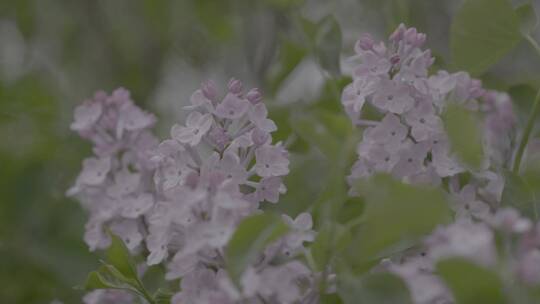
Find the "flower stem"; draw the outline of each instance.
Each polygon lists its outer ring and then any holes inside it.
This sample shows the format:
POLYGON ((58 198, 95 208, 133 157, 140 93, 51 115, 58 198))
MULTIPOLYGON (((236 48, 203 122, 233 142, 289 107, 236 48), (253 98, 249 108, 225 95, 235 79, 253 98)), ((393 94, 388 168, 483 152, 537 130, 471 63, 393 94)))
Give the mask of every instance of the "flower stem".
MULTIPOLYGON (((519 174, 520 167, 523 155, 533 129, 536 120, 540 112, 540 89, 536 96, 531 112, 530 116, 528 120, 521 138, 519 146, 514 159, 513 169, 513 173, 519 174)), ((538 49, 539 54, 540 56, 540 47, 538 49)))
POLYGON ((535 50, 540 57, 540 46, 536 41, 534 38, 529 35, 525 35, 524 37, 535 50))

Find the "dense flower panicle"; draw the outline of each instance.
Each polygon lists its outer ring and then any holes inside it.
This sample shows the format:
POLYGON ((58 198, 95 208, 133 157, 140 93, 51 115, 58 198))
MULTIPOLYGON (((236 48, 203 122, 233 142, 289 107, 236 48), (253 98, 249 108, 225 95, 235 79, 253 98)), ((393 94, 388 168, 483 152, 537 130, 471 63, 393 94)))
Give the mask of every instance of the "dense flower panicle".
MULTIPOLYGON (((158 202, 146 217, 149 232, 145 242, 150 253, 147 260, 148 264, 166 263, 167 267, 167 279, 182 278, 182 291, 173 298, 180 303, 234 303, 260 297, 267 298, 282 297, 282 293, 289 292, 288 297, 304 295, 291 283, 286 290, 271 286, 267 282, 280 266, 269 264, 281 256, 295 254, 302 251, 304 241, 313 241, 310 214, 303 214, 296 220, 290 219, 291 233, 272 245, 280 249, 250 267, 250 276, 259 278, 266 287, 265 293, 249 293, 250 286, 242 286, 241 290, 236 290, 224 269, 224 248, 234 232, 240 220, 246 216, 259 212, 259 202, 278 203, 280 194, 286 191, 281 179, 289 172, 288 153, 280 143, 273 144, 271 133, 277 130, 275 123, 267 117, 268 111, 257 88, 245 92, 240 81, 233 79, 229 82, 227 93, 221 98, 213 82, 208 82, 191 95, 191 105, 187 106, 189 113, 185 124, 176 124, 171 129, 171 137, 158 145, 151 158, 156 168, 154 175, 155 193, 158 202)), ((290 281, 309 273, 307 269, 302 273, 289 272, 290 281)))
POLYGON ((191 105, 187 107, 190 112, 184 125, 176 124, 171 129, 171 138, 164 141, 155 149, 151 158, 157 167, 154 176, 156 192, 159 202, 148 217, 149 228, 148 245, 151 254, 148 259, 149 264, 156 264, 167 258, 169 251, 175 253, 171 268, 179 269, 176 264, 185 263, 185 259, 196 262, 188 257, 201 251, 208 251, 203 260, 216 260, 222 259, 220 250, 227 242, 240 219, 256 211, 260 202, 265 201, 277 203, 280 193, 284 192, 285 188, 281 180, 288 172, 289 161, 287 152, 280 143, 272 144, 271 132, 275 131, 276 127, 272 120, 268 119, 266 106, 261 102, 260 93, 255 88, 246 94, 240 81, 232 79, 224 97, 220 99, 213 83, 209 82, 191 96, 191 105))
POLYGON ((501 167, 510 160, 515 120, 509 95, 483 89, 479 80, 472 79, 466 72, 449 73, 443 70, 429 76, 428 69, 434 61, 429 50, 420 49, 427 37, 413 28, 408 29, 401 25, 390 37, 388 45, 376 42, 368 35, 362 36, 356 46, 356 56, 352 59, 361 61, 353 71, 353 81, 343 90, 342 103, 353 123, 365 128, 357 150, 358 158, 349 177, 350 182, 382 171, 406 182, 440 185, 443 180, 456 180, 456 176, 465 172, 473 174, 474 178, 470 185, 455 184, 450 191, 461 202, 454 207, 461 209, 459 216, 474 213, 481 214, 478 208, 491 213, 488 203, 494 206, 498 204, 504 183, 499 173, 501 167), (441 116, 449 103, 456 103, 484 115, 484 148, 486 156, 480 170, 472 170, 462 163, 452 151, 441 116), (380 114, 380 121, 366 121, 364 114, 365 107, 370 107, 380 114), (486 202, 476 202, 477 192, 486 202), (467 195, 461 190, 462 186, 466 188, 467 195))
POLYGON ((291 233, 270 247, 279 248, 251 267, 244 275, 251 278, 239 290, 233 285, 224 269, 224 248, 242 217, 258 212, 259 203, 265 201, 277 204, 280 194, 286 191, 281 179, 289 172, 288 154, 282 145, 272 143, 271 132, 277 130, 275 123, 267 117, 268 113, 257 88, 244 93, 242 82, 232 79, 224 97, 220 98, 214 84, 209 82, 192 94, 189 114, 185 125, 174 125, 171 130, 171 138, 162 142, 156 149, 152 158, 157 168, 154 177, 156 192, 159 201, 147 218, 149 233, 147 240, 149 264, 167 263, 167 279, 182 278, 182 291, 174 297, 173 303, 236 303, 240 301, 259 303, 261 298, 269 300, 284 297, 288 301, 300 299, 304 294, 292 281, 301 277, 310 278, 307 267, 301 272, 285 272, 282 281, 290 278, 285 289, 268 283, 283 266, 270 265, 270 262, 288 254, 297 253, 303 250, 303 241, 313 241, 310 214, 302 214, 299 220, 290 220, 291 233), (260 282, 261 286, 254 286, 255 282, 260 282))
POLYGON ((440 186, 448 192, 451 207, 455 212, 455 223, 439 227, 426 238, 419 253, 404 252, 399 259, 383 261, 382 265, 388 270, 404 278, 411 291, 415 304, 453 303, 452 295, 434 272, 435 263, 443 258, 460 257, 484 266, 496 266, 498 258, 495 241, 495 231, 518 235, 524 245, 515 255, 523 257, 506 271, 526 282, 540 282, 540 277, 533 272, 539 268, 532 265, 540 260, 538 251, 536 235, 529 220, 522 218, 515 209, 499 209, 505 182, 501 171, 511 161, 516 120, 512 108, 510 97, 506 94, 483 89, 479 80, 472 79, 466 72, 449 73, 441 70, 430 76, 427 69, 434 63, 430 51, 421 49, 426 37, 412 28, 407 29, 402 24, 390 37, 388 45, 376 42, 368 35, 361 36, 355 48, 357 55, 352 59, 361 61, 353 71, 353 81, 343 90, 342 103, 353 124, 364 128, 362 139, 357 148, 358 158, 349 177, 349 182, 381 172, 387 173, 407 183, 419 183, 440 186), (449 103, 457 103, 483 116, 483 144, 485 158, 480 169, 472 169, 461 162, 453 153, 443 124, 442 115, 449 103), (368 106, 380 115, 380 120, 368 121, 364 112, 368 106), (467 182, 463 184, 462 172, 467 174, 467 182))
POLYGON ((454 303, 452 295, 434 271, 436 262, 447 258, 460 257, 484 267, 495 267, 502 265, 500 271, 520 282, 531 286, 540 283, 538 262, 540 257, 538 247, 540 243, 540 226, 533 227, 530 220, 521 216, 515 209, 503 208, 497 211, 495 215, 484 222, 479 221, 474 222, 461 219, 451 224, 439 227, 430 235, 426 237, 422 245, 417 250, 411 250, 391 259, 387 259, 382 262, 383 269, 395 273, 404 279, 410 289, 414 302, 420 304, 443 303, 454 303), (516 248, 506 247, 508 257, 498 256, 496 234, 503 235, 506 242, 514 239, 520 245, 516 248), (510 259, 505 263, 500 264, 503 258, 510 259))
MULTIPOLYGON (((231 79, 225 96, 221 99, 214 84, 208 81, 191 96, 191 105, 186 107, 190 112, 184 124, 175 124, 171 129, 170 138, 159 143, 148 130, 155 122, 154 116, 137 108, 129 98, 128 92, 120 88, 110 96, 100 93, 76 109, 72 129, 93 143, 96 156, 85 160, 82 172, 68 194, 76 196, 90 212, 85 238, 91 249, 107 247, 109 241, 105 232, 105 225, 122 238, 129 249, 136 250, 143 241, 148 249, 147 264, 152 265, 162 263, 167 267, 166 279, 182 278, 181 292, 174 296, 173 303, 260 303, 261 299, 267 302, 292 303, 313 292, 309 287, 312 280, 310 270, 299 262, 280 262, 304 252, 304 242, 313 242, 312 218, 306 212, 294 219, 284 216, 291 232, 268 247, 262 257, 245 272, 239 290, 231 281, 225 269, 224 248, 241 220, 246 216, 260 212, 259 202, 277 203, 280 195, 286 191, 281 179, 289 172, 288 153, 280 143, 273 144, 271 133, 278 129, 269 117, 260 92, 256 88, 245 93, 241 81, 231 79), (305 282, 302 288, 299 281, 305 282)), ((113 298, 123 302, 122 293, 95 292, 87 295, 84 300, 89 303, 101 303, 113 298)))
POLYGON ((145 234, 141 216, 151 209, 155 200, 152 183, 153 165, 149 160, 149 151, 157 145, 158 141, 149 130, 155 122, 155 117, 136 106, 130 98, 129 92, 123 89, 117 89, 110 96, 103 92, 96 93, 93 99, 86 101, 75 109, 75 120, 70 127, 84 138, 92 142, 95 155, 84 160, 82 170, 72 188, 68 190, 68 195, 75 196, 90 213, 90 218, 86 225, 85 240, 91 250, 107 247, 110 241, 104 230, 104 225, 120 236, 132 251, 139 246, 145 234))
POLYGON ((186 126, 175 125, 171 131, 172 140, 167 140, 160 144, 153 158, 158 168, 155 175, 156 188, 160 201, 148 218, 150 233, 147 240, 149 252, 148 263, 152 264, 167 261, 167 279, 182 278, 181 290, 173 299, 172 303, 261 303, 261 298, 270 303, 277 299, 281 303, 293 303, 309 293, 308 289, 301 289, 295 282, 303 278, 309 284, 311 277, 310 270, 300 263, 294 267, 274 263, 276 261, 302 252, 305 241, 313 241, 314 235, 310 214, 302 214, 295 220, 286 217, 286 222, 290 225, 291 233, 276 242, 266 250, 263 258, 253 265, 243 274, 240 289, 233 285, 224 268, 224 247, 241 219, 247 215, 257 212, 259 203, 265 201, 276 203, 285 189, 281 178, 288 173, 288 156, 281 144, 273 145, 270 133, 277 129, 273 121, 267 118, 267 111, 259 91, 254 89, 244 95, 241 83, 236 80, 230 80, 228 92, 220 102, 214 84, 208 83, 192 95, 190 110, 186 126), (186 140, 177 134, 190 133, 186 140), (194 123, 190 122, 190 117, 195 117, 194 123), (169 253, 175 254, 168 260, 169 253))

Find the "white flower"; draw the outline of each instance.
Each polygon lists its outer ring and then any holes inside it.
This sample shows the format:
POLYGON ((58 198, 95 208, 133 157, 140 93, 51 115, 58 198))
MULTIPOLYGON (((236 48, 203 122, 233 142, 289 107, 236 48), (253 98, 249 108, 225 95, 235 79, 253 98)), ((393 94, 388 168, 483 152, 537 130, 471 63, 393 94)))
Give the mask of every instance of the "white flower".
POLYGON ((194 146, 198 144, 201 140, 204 135, 209 131, 213 121, 211 115, 207 114, 202 114, 198 112, 193 112, 188 116, 185 127, 177 125, 174 125, 171 130, 171 137, 177 140, 181 143, 190 144, 188 145, 194 146))
POLYGON ((239 98, 236 94, 228 93, 220 104, 216 108, 215 115, 222 118, 233 119, 238 119, 244 115, 248 110, 250 106, 250 102, 246 100, 239 98))
POLYGON ((258 128, 263 131, 268 132, 273 132, 277 130, 276 124, 271 120, 267 118, 268 112, 265 105, 263 103, 259 103, 251 107, 248 114, 249 120, 258 128))
POLYGON ((258 174, 263 177, 279 176, 289 174, 288 164, 289 166, 289 161, 283 148, 279 146, 273 146, 267 145, 257 148, 255 153, 256 159, 255 169, 258 174))
POLYGON ((103 110, 100 102, 91 101, 87 101, 75 109, 75 121, 71 125, 71 129, 77 131, 88 130, 97 122, 101 115, 103 110))
POLYGON ((79 176, 77 180, 77 184, 92 185, 98 185, 104 182, 111 168, 111 161, 109 157, 101 158, 97 158, 91 157, 84 160, 83 165, 83 170, 79 176))

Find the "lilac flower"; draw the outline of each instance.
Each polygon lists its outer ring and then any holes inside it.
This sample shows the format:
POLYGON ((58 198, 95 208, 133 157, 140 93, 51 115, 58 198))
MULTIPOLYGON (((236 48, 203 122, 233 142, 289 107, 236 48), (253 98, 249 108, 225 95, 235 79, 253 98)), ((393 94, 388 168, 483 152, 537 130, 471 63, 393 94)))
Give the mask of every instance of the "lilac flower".
POLYGON ((223 291, 221 289, 219 285, 219 277, 223 273, 215 273, 214 271, 207 269, 201 269, 189 273, 181 280, 181 291, 174 296, 171 301, 172 304, 188 304, 211 303, 221 303, 225 304, 234 302, 228 298, 227 294, 223 291))
POLYGON ((408 86, 395 82, 391 80, 382 81, 377 90, 373 96, 372 103, 379 108, 396 114, 402 114, 408 111, 414 107, 415 102, 414 98, 410 94, 410 90, 408 86))
POLYGON ((251 201, 263 201, 265 200, 272 203, 278 203, 279 195, 285 191, 285 188, 280 177, 275 176, 273 177, 263 178, 259 183, 256 188, 256 189, 248 199, 251 201))
POLYGON ((398 148, 404 141, 407 135, 408 131, 406 126, 401 123, 399 117, 395 115, 391 114, 387 114, 383 119, 380 124, 366 131, 365 137, 372 141, 385 146, 392 150, 398 148))
POLYGON ((486 115, 484 124, 485 128, 484 137, 486 141, 486 150, 489 157, 496 165, 503 166, 511 162, 514 141, 516 136, 515 132, 516 118, 512 108, 512 101, 508 95, 503 93, 499 93, 494 91, 487 91, 482 97, 482 110, 486 115))
POLYGON ((215 115, 222 118, 233 119, 231 120, 237 119, 241 117, 249 110, 250 104, 247 100, 243 99, 232 93, 228 93, 225 97, 222 102, 218 104, 215 111, 215 115))
POLYGON ((437 229, 429 238, 427 242, 429 246, 429 255, 434 261, 450 257, 462 257, 486 266, 494 265, 496 261, 496 254, 493 231, 487 225, 480 223, 466 222, 460 221, 445 227, 437 229))
POLYGON ((201 140, 204 135, 209 131, 212 124, 212 117, 208 114, 202 114, 198 112, 192 112, 188 117, 186 122, 186 126, 184 127, 175 124, 171 130, 171 136, 175 139, 181 143, 185 143, 194 146, 198 144, 201 140))
POLYGON ((444 177, 454 176, 455 175, 462 172, 465 172, 465 168, 459 163, 453 155, 450 155, 450 152, 442 149, 432 149, 432 155, 433 165, 436 171, 439 176, 444 177))
POLYGON ((516 271, 519 278, 525 283, 529 285, 538 285, 540 282, 540 250, 534 249, 525 254, 519 261, 517 267, 516 271))
POLYGON ((134 104, 126 90, 117 89, 109 96, 103 92, 96 93, 94 98, 76 110, 75 121, 72 126, 80 135, 93 143, 96 156, 86 159, 83 163, 83 168, 73 187, 68 191, 68 195, 75 196, 90 213, 84 238, 91 250, 107 247, 111 241, 104 231, 106 226, 123 239, 131 250, 136 250, 143 240, 142 217, 154 206, 154 198, 150 181, 154 170, 152 163, 148 158, 150 150, 156 147, 157 141, 148 129, 156 122, 154 116, 141 110, 134 104))
POLYGON ((439 134, 443 131, 442 121, 440 117, 436 115, 432 105, 428 102, 420 104, 405 115, 405 120, 407 124, 411 126, 411 136, 417 141, 421 141, 428 140, 439 134))
POLYGON ((110 224, 110 229, 112 233, 119 236, 125 244, 128 249, 133 250, 139 246, 143 239, 143 235, 139 229, 139 224, 137 220, 133 219, 121 219, 114 222, 110 224))
POLYGON ((127 105, 125 108, 120 111, 119 116, 119 124, 125 129, 129 131, 134 131, 144 129, 152 126, 155 122, 155 117, 151 114, 143 112, 141 109, 127 105))
POLYGON ((285 238, 285 244, 287 252, 291 254, 296 251, 302 248, 304 242, 312 242, 315 237, 315 232, 312 230, 313 226, 313 221, 311 215, 308 213, 300 213, 294 220, 290 217, 286 215, 282 216, 287 224, 290 226, 291 231, 285 238))
POLYGON ((371 75, 376 76, 383 75, 389 72, 392 65, 389 59, 384 57, 379 54, 384 52, 384 50, 380 50, 383 52, 370 51, 365 51, 360 54, 363 63, 358 66, 355 70, 354 75, 360 76, 367 75, 371 75))
POLYGON ((140 193, 126 198, 126 204, 123 205, 121 211, 121 216, 130 219, 135 219, 142 215, 147 213, 154 205, 154 198, 152 194, 148 193, 140 193))
MULTIPOLYGON (((213 103, 209 97, 207 97, 202 88, 194 92, 191 96, 190 100, 191 104, 192 105, 186 108, 196 108, 200 107, 205 109, 209 111, 213 111, 214 107, 213 103)), ((215 92, 210 93, 215 97, 215 92)))
POLYGON ((476 187, 470 184, 463 187, 459 192, 455 194, 456 196, 453 206, 457 218, 462 220, 465 219, 465 220, 473 218, 488 220, 491 216, 490 208, 488 204, 484 202, 477 199, 476 187))
POLYGON ((262 95, 258 88, 252 88, 246 95, 246 99, 249 101, 254 105, 260 103, 262 100, 262 95))
POLYGON ((245 168, 241 163, 240 159, 237 154, 231 153, 224 153, 224 154, 219 164, 219 169, 223 171, 226 179, 228 179, 235 184, 241 184, 245 182, 248 178, 248 174, 245 168))
MULTIPOLYGON (((363 138, 357 148, 359 160, 354 167, 350 180, 354 177, 364 177, 376 172, 391 172, 397 177, 406 182, 418 181, 438 184, 442 178, 448 178, 467 171, 466 167, 456 160, 447 139, 441 117, 449 101, 459 103, 474 111, 482 111, 488 115, 488 133, 492 139, 487 144, 491 159, 509 159, 507 152, 501 157, 497 151, 509 151, 509 139, 502 145, 496 138, 507 130, 512 121, 512 110, 507 106, 500 106, 494 99, 495 93, 487 93, 481 86, 481 82, 470 77, 467 73, 459 72, 451 74, 445 71, 440 71, 429 77, 428 68, 434 63, 430 51, 421 49, 426 39, 425 35, 401 24, 390 37, 388 44, 374 42, 370 36, 363 36, 354 48, 361 63, 354 68, 353 82, 344 88, 342 102, 347 113, 356 125, 362 120, 362 108, 368 103, 375 107, 384 116, 380 122, 372 122, 364 129, 363 138), (486 105, 481 107, 474 99, 485 98, 486 105)), ((486 159, 483 170, 489 169, 489 163, 486 159)))
MULTIPOLYGON (((391 149, 387 149, 383 146, 379 145, 369 145, 367 148, 368 150, 364 156, 369 159, 372 166, 375 171, 380 172, 391 172, 394 167, 399 160, 400 156, 399 152, 391 149)), ((361 151, 358 153, 364 155, 361 151)))
POLYGON ((110 158, 106 157, 98 159, 92 157, 84 160, 83 165, 83 170, 77 179, 77 184, 90 185, 98 185, 104 182, 111 168, 111 162, 110 158))
POLYGON ((411 142, 399 152, 399 161, 395 165, 392 170, 393 175, 400 179, 405 177, 414 175, 423 170, 424 166, 424 161, 427 155, 428 149, 427 145, 421 143, 415 144, 411 142))
MULTIPOLYGON (((455 212, 455 222, 438 228, 428 236, 424 243, 425 250, 422 257, 390 262, 389 270, 401 276, 410 288, 415 303, 452 303, 452 296, 433 270, 437 260, 453 257, 461 257, 486 266, 495 266, 497 255, 495 244, 494 229, 522 236, 521 255, 530 258, 527 263, 537 262, 536 253, 530 253, 531 248, 540 247, 540 229, 532 229, 530 221, 521 217, 515 210, 497 210, 501 204, 504 179, 500 172, 509 162, 513 151, 515 118, 508 95, 483 89, 480 81, 472 78, 465 72, 450 73, 440 70, 429 76, 428 70, 434 61, 429 50, 421 49, 427 36, 401 24, 390 37, 388 43, 376 42, 369 36, 363 35, 355 46, 355 60, 360 60, 360 64, 352 67, 352 82, 343 89, 341 101, 353 123, 363 129, 363 136, 357 147, 358 158, 352 168, 348 180, 351 185, 357 180, 368 177, 377 172, 386 172, 406 183, 435 185, 448 192, 450 199, 450 206, 455 212), (456 158, 443 125, 442 115, 450 102, 459 104, 472 111, 480 112, 485 118, 483 132, 486 138, 482 143, 487 156, 479 169, 471 170, 456 158), (367 113, 362 113, 367 104, 377 110, 382 120, 361 124, 367 113)), ((525 271, 522 264, 518 263, 515 271, 524 281, 537 282, 536 277, 525 271)), ((351 188, 350 195, 362 195, 351 188)))
POLYGON ((275 123, 271 120, 267 118, 268 112, 264 104, 260 103, 255 105, 250 109, 249 116, 250 121, 258 128, 263 131, 268 133, 273 132, 277 130, 275 123))
POLYGON ((293 261, 283 265, 265 268, 261 273, 260 284, 257 289, 259 293, 267 298, 274 298, 280 303, 294 303, 302 298, 302 291, 296 282, 297 281, 303 278, 308 278, 310 274, 309 269, 301 263, 297 261, 293 261))
POLYGON ((377 78, 373 77, 365 77, 354 81, 353 83, 348 85, 344 90, 342 96, 342 102, 345 107, 354 113, 360 113, 368 96, 374 93, 377 87, 377 78))
MULTIPOLYGON (((234 79, 229 82, 228 91, 221 101, 216 88, 211 82, 207 82, 191 96, 190 112, 185 125, 174 125, 171 129, 171 137, 159 143, 149 130, 155 122, 155 117, 135 106, 126 90, 118 89, 109 96, 101 92, 76 110, 75 121, 71 127, 93 143, 96 156, 86 159, 81 173, 68 193, 77 197, 90 214, 84 238, 91 250, 105 248, 111 244, 106 229, 118 235, 132 252, 142 252, 141 244, 148 249, 146 265, 162 264, 167 268, 166 279, 181 279, 181 290, 172 299, 172 303, 237 303, 241 300, 254 303, 261 300, 288 303, 299 302, 305 295, 305 289, 300 287, 298 280, 312 284, 310 270, 299 262, 282 263, 279 248, 291 252, 303 252, 305 243, 314 240, 311 217, 307 212, 290 221, 291 233, 275 242, 273 255, 264 255, 246 270, 243 278, 250 277, 251 290, 244 279, 244 288, 239 290, 231 282, 225 269, 224 249, 242 219, 257 212, 261 201, 277 202, 286 189, 282 182, 283 176, 289 173, 288 153, 281 144, 273 144, 271 133, 278 128, 268 117, 268 111, 258 90, 254 88, 244 95, 242 82, 234 79)), ((94 292, 84 299, 89 303, 109 302, 109 292, 94 292)), ((124 303, 123 294, 110 293, 112 302, 124 303)), ((124 301, 134 302, 134 298, 130 297, 124 301)))
POLYGON ((117 290, 109 289, 105 290, 99 289, 101 290, 96 290, 89 293, 84 296, 83 301, 84 304, 130 304, 134 302, 135 298, 130 292, 122 290, 117 290))
MULTIPOLYGON (((203 88, 193 95, 186 126, 175 125, 171 131, 171 138, 158 145, 151 156, 155 169, 153 177, 154 185, 152 196, 158 198, 149 211, 144 211, 148 234, 145 241, 149 252, 147 263, 151 265, 162 263, 168 268, 166 278, 171 279, 182 278, 182 291, 175 296, 173 302, 192 303, 218 300, 233 303, 240 297, 256 297, 229 284, 223 258, 224 249, 240 221, 245 217, 257 212, 259 203, 265 201, 276 203, 285 189, 281 179, 289 172, 288 152, 279 144, 273 144, 270 133, 276 130, 275 122, 267 118, 268 113, 258 90, 251 90, 246 96, 239 80, 231 80, 227 92, 221 101, 214 86, 203 88), (215 109, 208 104, 216 105, 215 109), (205 90, 213 91, 205 94, 205 90)), ((295 237, 303 241, 296 242, 294 250, 300 250, 304 241, 313 241, 313 232, 303 226, 293 229, 295 237)), ((270 257, 268 255, 264 261, 251 266, 257 268, 257 274, 266 271, 270 257)), ((273 291, 266 296, 275 298, 277 292, 273 291)), ((280 247, 286 243, 285 238, 278 242, 280 247)), ((140 199, 141 207, 148 207, 140 199)))
POLYGON ((90 129, 93 125, 97 122, 101 115, 103 110, 102 108, 102 104, 98 102, 88 101, 79 106, 75 110, 75 121, 71 125, 71 129, 75 131, 82 131, 90 129))
POLYGON ((521 216, 518 211, 512 208, 500 208, 492 218, 488 218, 487 222, 494 227, 502 231, 513 233, 523 233, 527 232, 533 228, 532 221, 527 218, 521 216))
POLYGON ((441 279, 433 273, 433 261, 422 252, 425 255, 416 254, 399 263, 389 261, 385 261, 387 265, 384 265, 389 271, 401 277, 405 282, 410 290, 413 301, 418 304, 445 303, 452 303, 452 297, 450 292, 441 279))
POLYGON ((139 186, 141 175, 138 173, 132 173, 126 170, 123 170, 114 175, 114 182, 111 186, 107 188, 107 194, 112 197, 117 198, 127 195, 136 191, 139 186))
POLYGON ((255 170, 260 176, 265 177, 279 176, 288 174, 289 170, 288 168, 289 162, 287 158, 285 150, 279 146, 263 146, 258 148, 255 152, 257 162, 255 166, 255 170))

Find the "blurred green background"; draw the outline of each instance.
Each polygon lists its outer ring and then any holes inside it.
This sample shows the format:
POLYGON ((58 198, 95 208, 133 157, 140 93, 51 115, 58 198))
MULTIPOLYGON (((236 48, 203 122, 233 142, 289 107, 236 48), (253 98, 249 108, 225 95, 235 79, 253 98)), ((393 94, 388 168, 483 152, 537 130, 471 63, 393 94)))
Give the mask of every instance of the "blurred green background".
MULTIPOLYGON (((386 0, 346 0, 336 1, 314 0, 241 0, 221 1, 188 0, 170 1, 140 0, 107 1, 103 0, 0 0, 0 303, 48 303, 56 299, 66 303, 80 303, 81 292, 73 289, 98 262, 97 256, 89 252, 82 239, 86 216, 75 201, 65 198, 64 194, 78 173, 82 159, 90 153, 90 146, 69 131, 73 108, 96 90, 103 89, 109 91, 120 86, 128 88, 137 103, 156 113, 160 119, 156 132, 164 137, 173 121, 183 119, 182 107, 203 80, 210 78, 223 87, 230 76, 244 80, 247 85, 261 87, 282 132, 277 136, 284 140, 288 138, 291 109, 297 112, 314 105, 327 112, 340 114, 339 88, 348 78, 331 78, 332 70, 317 60, 317 33, 313 38, 310 31, 331 15, 337 20, 342 39, 332 34, 328 44, 343 45, 342 59, 352 54, 354 42, 361 33, 369 31, 381 39, 401 22, 428 33, 428 46, 433 48, 439 67, 449 61, 448 40, 449 22, 461 1, 386 0)), ((287 182, 290 192, 279 208, 288 213, 297 213, 307 208, 326 180, 307 178, 328 165, 316 160, 321 156, 298 143, 293 150, 293 170, 287 182)), ((538 83, 538 64, 531 64, 531 51, 521 46, 482 78, 488 85, 502 89, 512 89, 528 98, 528 85, 538 83)))

